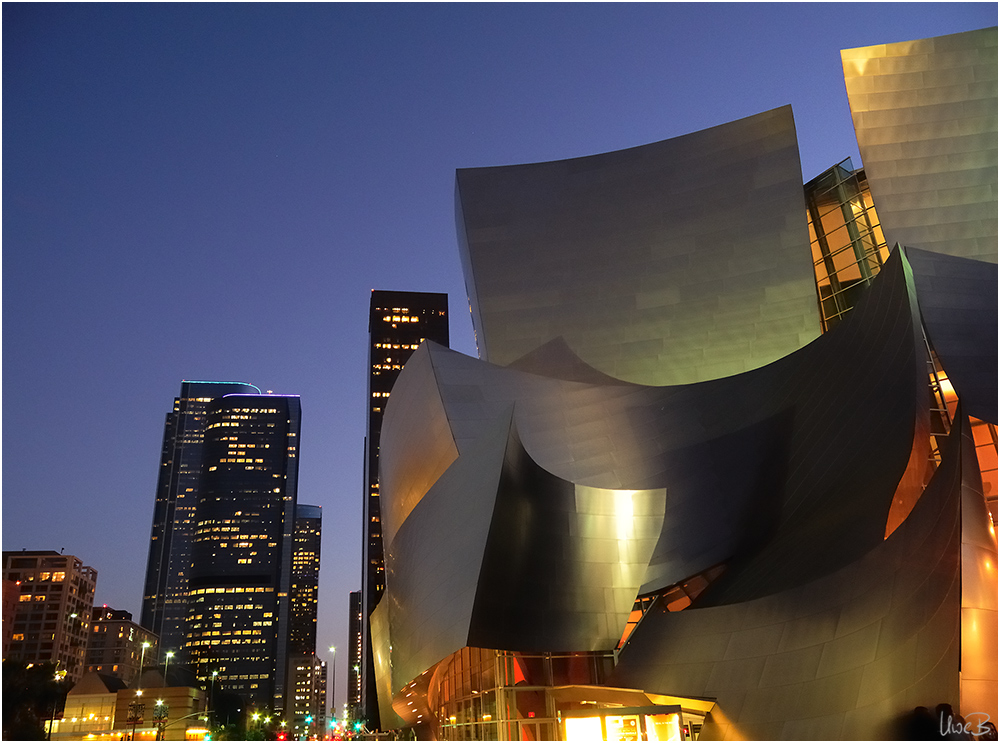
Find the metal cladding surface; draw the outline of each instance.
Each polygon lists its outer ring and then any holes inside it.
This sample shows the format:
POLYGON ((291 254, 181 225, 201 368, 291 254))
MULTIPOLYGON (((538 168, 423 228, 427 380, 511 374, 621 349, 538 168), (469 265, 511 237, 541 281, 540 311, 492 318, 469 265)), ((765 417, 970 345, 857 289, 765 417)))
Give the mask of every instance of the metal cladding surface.
POLYGON ((379 479, 380 491, 392 491, 392 499, 382 498, 381 515, 383 539, 385 544, 391 544, 398 529, 423 495, 440 477, 458 456, 458 450, 454 441, 440 395, 429 355, 417 351, 405 365, 407 394, 392 396, 393 404, 386 410, 379 451, 390 451, 394 455, 380 462, 379 479), (421 431, 419 436, 413 437, 414 431, 421 431))
POLYGON ((960 495, 966 473, 962 458, 962 426, 956 425, 947 445, 943 463, 907 520, 888 538, 852 564, 816 581, 761 599, 732 605, 670 612, 655 607, 646 614, 623 649, 609 683, 660 693, 715 698, 718 702, 701 731, 702 739, 868 739, 901 737, 890 722, 915 706, 958 700, 960 644, 960 495))
MULTIPOLYGON (((386 591, 371 620, 383 719, 414 725, 447 716, 446 736, 468 738, 497 713, 495 733, 536 735, 501 709, 501 688, 518 685, 516 669, 501 683, 500 656, 593 653, 618 665, 592 680, 608 692, 717 700, 702 738, 883 738, 907 733, 893 725, 914 707, 959 702, 961 713, 997 716, 997 544, 982 495, 992 429, 980 421, 997 421, 997 264, 996 28, 965 34, 842 52, 848 91, 871 194, 863 191, 861 171, 839 169, 857 182, 849 194, 839 175, 829 211, 839 243, 823 247, 851 293, 822 337, 817 306, 824 280, 814 276, 794 123, 788 106, 663 142, 579 159, 458 171, 455 188, 459 244, 481 360, 424 342, 404 367, 386 405, 380 448, 380 500, 386 551, 386 591), (479 667, 494 669, 496 707, 486 712, 486 685, 470 680, 479 667), (858 224, 878 225, 875 205, 894 250, 889 254, 876 230, 866 248, 858 224), (445 679, 462 654, 463 693, 445 679), (950 389, 936 376, 942 367, 958 395, 958 412, 950 389)), ((553 689, 533 689, 554 718, 553 689)))
MULTIPOLYGON (((391 673, 393 693, 449 654, 468 645, 468 637, 485 549, 491 524, 510 423, 509 411, 505 420, 501 417, 490 422, 476 446, 454 463, 415 506, 386 547, 386 591, 378 607, 378 611, 385 609, 391 643, 391 673)), ((376 650, 376 667, 380 663, 376 650)))
POLYGON ((614 646, 630 613, 664 517, 664 491, 619 491, 577 486, 554 477, 533 463, 520 444, 508 412, 487 424, 487 431, 427 492, 397 531, 386 554, 387 592, 378 610, 386 609, 392 641, 391 676, 395 691, 446 656, 466 646, 587 650, 614 646))
POLYGON ((889 244, 895 243, 997 263, 997 73, 997 27, 913 41, 842 50, 843 68, 856 135, 871 191, 889 244))
MULTIPOLYGON (((897 250, 855 310, 837 328, 800 351, 765 368, 721 380, 677 387, 645 387, 591 375, 593 382, 572 381, 494 365, 427 343, 416 352, 395 385, 386 412, 382 441, 383 513, 387 514, 386 594, 378 609, 382 645, 376 647, 376 662, 391 678, 384 694, 393 694, 448 655, 466 646, 534 652, 613 650, 638 594, 661 590, 725 561, 729 568, 703 595, 703 603, 725 604, 778 594, 843 569, 881 545, 893 493, 910 456, 919 389, 926 389, 913 298, 902 256, 897 250), (395 462, 424 462, 426 466, 396 467, 395 462)), ((580 361, 553 363, 562 375, 587 376, 580 361)), ((551 361, 569 352, 557 343, 540 353, 551 361)))
MULTIPOLYGON (((733 560, 730 574, 720 582, 716 601, 742 600, 813 578, 816 570, 833 571, 882 540, 892 496, 912 449, 918 394, 926 386, 911 296, 899 254, 891 259, 858 308, 835 329, 806 348, 767 367, 730 378, 680 387, 648 387, 611 381, 602 384, 564 380, 492 365, 428 343, 419 350, 401 375, 387 409, 383 445, 384 463, 421 460, 415 453, 445 451, 453 440, 461 461, 480 445, 481 432, 513 409, 516 432, 528 456, 544 471, 567 483, 609 490, 666 490, 666 517, 640 590, 644 593, 660 590, 724 560, 733 560), (439 399, 450 429, 448 446, 431 441, 419 417, 406 416, 411 397, 427 394, 439 399)), ((403 513, 395 501, 419 502, 420 491, 407 485, 402 467, 385 480, 385 513, 403 513)), ((414 468, 414 478, 427 483, 423 468, 414 468)))
POLYGON ((574 650, 578 652, 614 648, 632 609, 664 520, 665 490, 613 490, 576 485, 543 470, 524 449, 513 426, 509 433, 489 538, 487 542, 469 634, 470 646, 526 651, 574 650))
POLYGON ((799 157, 791 109, 787 106, 681 137, 624 150, 568 160, 491 168, 462 169, 457 172, 456 209, 460 250, 481 358, 504 366, 560 337, 585 363, 614 378, 649 385, 682 384, 718 378, 761 367, 804 346, 820 334, 799 157))
POLYGON ((910 248, 906 248, 907 257, 912 269, 922 319, 930 341, 951 383, 958 393, 966 413, 974 417, 997 424, 997 408, 998 269, 996 265, 910 248))

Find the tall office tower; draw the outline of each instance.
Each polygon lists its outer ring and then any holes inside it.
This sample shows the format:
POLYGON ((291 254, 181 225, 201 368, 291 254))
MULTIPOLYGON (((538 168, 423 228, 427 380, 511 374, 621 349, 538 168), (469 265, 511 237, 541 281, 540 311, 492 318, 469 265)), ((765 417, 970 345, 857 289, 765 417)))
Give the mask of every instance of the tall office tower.
POLYGON ((183 381, 179 397, 175 398, 173 409, 166 417, 159 475, 158 479, 140 624, 158 635, 165 651, 183 652, 186 635, 187 597, 191 558, 191 543, 199 482, 202 472, 202 448, 208 404, 213 400, 229 393, 261 393, 256 386, 239 382, 217 382, 183 381))
POLYGON ((290 728, 297 738, 308 733, 324 729, 326 716, 326 688, 325 683, 326 663, 315 658, 322 517, 322 507, 299 504, 296 511, 291 579, 290 603, 291 609, 287 695, 284 707, 290 728))
POLYGON ((291 619, 290 599, 297 489, 300 402, 297 396, 230 394, 207 403, 203 443, 203 474, 198 487, 188 592, 187 650, 199 678, 215 677, 227 690, 241 695, 246 703, 257 708, 284 709, 291 619))
POLYGON ((165 658, 160 654, 158 639, 155 634, 135 623, 130 612, 117 610, 105 606, 92 608, 92 621, 86 651, 86 670, 117 677, 129 684, 140 675, 142 666, 160 666, 165 658))
POLYGON ((290 638, 289 652, 299 654, 315 654, 318 604, 318 584, 320 565, 322 510, 320 506, 298 504, 296 511, 290 597, 291 611, 290 638))
POLYGON ((84 663, 97 577, 97 571, 74 556, 61 554, 54 551, 5 552, 3 556, 3 579, 19 585, 18 601, 13 623, 11 641, 7 657, 32 662, 56 662, 58 673, 65 673, 65 678, 74 683, 84 675, 84 663))
POLYGON ((371 296, 369 325, 370 339, 369 351, 368 418, 368 433, 365 446, 366 478, 367 489, 364 508, 365 536, 363 546, 362 590, 365 619, 363 630, 362 703, 369 726, 378 727, 378 713, 371 647, 368 641, 368 618, 380 599, 384 589, 384 559, 379 498, 378 463, 380 436, 385 406, 393 386, 407 360, 426 338, 447 347, 449 343, 447 308, 447 294, 435 293, 379 291, 374 289, 371 296))
POLYGON ((347 713, 350 719, 355 720, 361 718, 361 676, 362 654, 362 630, 363 624, 362 595, 360 591, 350 592, 349 601, 349 630, 347 684, 347 713))
POLYGON ((299 655, 290 666, 288 685, 290 691, 288 704, 285 709, 286 727, 292 731, 292 740, 322 739, 327 730, 326 717, 327 687, 327 663, 312 655, 299 655))

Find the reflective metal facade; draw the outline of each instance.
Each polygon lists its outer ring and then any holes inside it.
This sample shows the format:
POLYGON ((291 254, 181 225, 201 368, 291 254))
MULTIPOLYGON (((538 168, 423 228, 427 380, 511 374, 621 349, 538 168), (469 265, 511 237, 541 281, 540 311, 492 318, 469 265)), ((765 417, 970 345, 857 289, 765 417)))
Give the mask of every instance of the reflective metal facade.
POLYGON ((930 341, 945 372, 958 393, 968 414, 996 425, 998 404, 997 389, 998 298, 997 294, 998 270, 996 265, 910 248, 908 255, 919 296, 921 316, 930 341))
POLYGON ((805 221, 801 170, 791 109, 787 106, 699 132, 635 148, 569 160, 504 167, 458 170, 456 195, 459 242, 481 358, 504 366, 559 337, 587 364, 618 379, 653 385, 688 383, 730 375, 763 366, 805 345, 820 334, 805 221))
POLYGON ((960 496, 962 477, 960 432, 956 429, 948 458, 906 522, 887 539, 857 561, 813 582, 753 601, 683 612, 650 611, 623 650, 611 680, 614 684, 642 688, 670 687, 676 694, 714 697, 719 704, 702 736, 711 739, 878 739, 902 737, 891 725, 899 715, 919 705, 934 706, 933 700, 959 700, 960 496))
MULTIPOLYGON (((538 736, 575 703, 705 705, 705 738, 878 738, 905 735, 896 724, 915 707, 949 703, 974 722, 997 716, 997 541, 984 499, 984 484, 996 489, 996 267, 941 251, 885 246, 887 224, 874 177, 843 162, 785 199, 794 134, 789 110, 781 109, 686 137, 580 160, 459 171, 457 193, 459 239, 482 360, 427 343, 412 356, 393 390, 381 437, 380 480, 387 591, 371 617, 382 724, 415 726, 423 737, 538 736), (552 663, 557 656, 594 669, 613 658, 615 669, 557 690, 554 674, 535 688, 524 670, 528 657, 552 663), (992 482, 984 480, 983 452, 993 453, 992 482), (738 186, 722 181, 731 157, 738 186)), ((978 190, 942 189, 923 200, 961 201, 978 190)), ((992 210, 996 214, 995 141, 984 157, 993 162, 992 210)))
POLYGON ((844 50, 842 60, 849 101, 861 155, 888 242, 997 263, 997 108, 997 28, 993 28, 927 39, 844 50))
MULTIPOLYGON (((868 573, 874 551, 881 549, 890 508, 909 459, 915 429, 927 430, 925 362, 911 271, 897 250, 856 307, 836 328, 805 348, 765 368, 726 379, 678 387, 645 387, 594 375, 586 382, 557 378, 583 375, 581 362, 565 358, 566 347, 551 347, 534 359, 564 357, 557 376, 489 364, 431 344, 421 347, 398 380, 386 418, 382 441, 387 580, 386 600, 377 608, 380 643, 376 643, 376 667, 381 669, 383 715, 401 712, 391 701, 440 661, 466 646, 524 651, 613 650, 637 595, 662 592, 722 562, 726 569, 698 597, 688 615, 695 624, 713 606, 744 615, 747 605, 773 597, 822 594, 855 612, 853 595, 828 595, 818 582, 852 569, 868 573)), ((663 694, 706 696, 665 676, 650 683, 618 682, 663 694)), ((957 672, 945 672, 923 691, 958 688, 957 672)), ((656 623, 644 616, 622 652, 622 663, 633 642, 656 623)), ((876 712, 856 724, 873 735, 885 721, 876 712)), ((754 646, 757 665, 778 650, 754 646)), ((766 730, 788 736, 800 726, 766 730)), ((776 621, 778 638, 791 613, 776 621)), ((949 607, 958 622, 958 593, 949 607)), ((948 559, 959 565, 957 541, 948 559)), ((825 695, 835 680, 815 686, 825 695)))

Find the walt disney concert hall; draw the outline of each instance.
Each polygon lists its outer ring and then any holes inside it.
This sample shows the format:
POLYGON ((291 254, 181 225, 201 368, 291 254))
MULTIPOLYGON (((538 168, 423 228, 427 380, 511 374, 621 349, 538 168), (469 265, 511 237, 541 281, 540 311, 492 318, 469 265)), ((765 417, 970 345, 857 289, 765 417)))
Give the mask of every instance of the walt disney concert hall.
POLYGON ((842 51, 843 68, 863 169, 845 160, 803 185, 792 110, 784 107, 655 144, 570 160, 457 171, 457 233, 480 359, 425 342, 406 365, 387 404, 381 439, 380 478, 387 590, 370 618, 382 728, 410 727, 424 740, 880 739, 918 736, 922 726, 946 723, 980 733, 997 711, 997 32, 993 29, 842 51))

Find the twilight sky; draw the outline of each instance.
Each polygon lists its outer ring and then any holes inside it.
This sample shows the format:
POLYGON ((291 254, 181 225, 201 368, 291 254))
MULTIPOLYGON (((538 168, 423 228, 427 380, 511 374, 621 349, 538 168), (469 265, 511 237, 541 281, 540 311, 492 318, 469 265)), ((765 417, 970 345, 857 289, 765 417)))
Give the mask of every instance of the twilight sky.
POLYGON ((164 420, 183 379, 247 381, 277 393, 301 395, 303 412, 299 502, 324 506, 319 648, 337 645, 336 704, 345 701, 348 592, 360 589, 368 300, 371 289, 448 292, 453 348, 475 354, 454 225, 454 169, 559 159, 631 147, 688 133, 791 103, 797 125, 804 181, 850 155, 860 165, 840 65, 839 49, 928 37, 997 25, 997 4, 655 4, 627 5, 35 4, 3 3, 3 550, 64 548, 98 570, 97 603, 139 614, 164 420))

